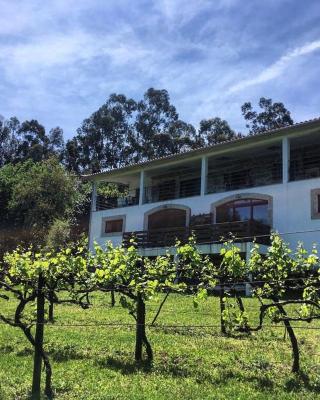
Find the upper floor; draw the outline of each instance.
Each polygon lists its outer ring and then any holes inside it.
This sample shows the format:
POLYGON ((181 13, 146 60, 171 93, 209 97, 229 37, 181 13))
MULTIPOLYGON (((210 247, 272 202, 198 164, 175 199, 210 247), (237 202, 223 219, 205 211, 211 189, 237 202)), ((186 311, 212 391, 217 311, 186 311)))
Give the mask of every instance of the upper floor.
POLYGON ((217 193, 227 193, 232 191, 271 185, 279 185, 297 181, 320 177, 320 119, 307 122, 253 136, 249 136, 234 141, 196 150, 181 154, 162 158, 86 177, 93 182, 92 212, 125 207, 136 207, 148 204, 207 195, 217 193))

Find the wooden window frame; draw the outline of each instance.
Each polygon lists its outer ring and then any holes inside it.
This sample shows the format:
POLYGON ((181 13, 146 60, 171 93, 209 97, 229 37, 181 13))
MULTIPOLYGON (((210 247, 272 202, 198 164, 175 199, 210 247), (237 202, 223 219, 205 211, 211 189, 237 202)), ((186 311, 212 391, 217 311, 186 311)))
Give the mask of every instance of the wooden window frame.
POLYGON ((117 215, 115 216, 102 218, 101 235, 103 237, 122 236, 122 235, 125 230, 126 215, 117 215), (114 221, 116 220, 122 220, 122 230, 118 232, 106 232, 106 223, 109 221, 114 221))
POLYGON ((269 195, 253 192, 241 192, 243 193, 239 193, 224 197, 217 201, 211 204, 211 212, 213 215, 213 220, 215 224, 216 222, 216 208, 226 203, 231 202, 235 200, 251 199, 260 200, 267 200, 268 202, 268 218, 269 222, 268 224, 271 228, 273 225, 273 197, 269 195))
POLYGON ((312 189, 311 192, 311 219, 320 219, 320 188, 318 189, 312 189))

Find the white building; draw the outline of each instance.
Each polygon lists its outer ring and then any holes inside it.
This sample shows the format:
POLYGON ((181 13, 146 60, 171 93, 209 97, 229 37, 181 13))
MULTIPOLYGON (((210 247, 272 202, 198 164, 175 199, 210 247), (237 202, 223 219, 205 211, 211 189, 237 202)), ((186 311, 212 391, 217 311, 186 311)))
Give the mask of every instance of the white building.
POLYGON ((94 183, 89 237, 91 249, 94 241, 102 245, 109 239, 116 245, 123 243, 127 244, 133 232, 142 254, 151 256, 163 253, 178 238, 185 241, 192 230, 195 234, 202 253, 217 253, 220 248, 221 237, 228 237, 229 231, 234 234, 244 253, 248 254, 254 237, 262 244, 268 244, 270 230, 277 230, 293 248, 300 239, 309 249, 315 241, 320 243, 320 118, 313 120, 216 145, 129 166, 84 177, 94 183), (116 197, 98 195, 100 182, 111 182, 117 184, 123 193, 116 197))

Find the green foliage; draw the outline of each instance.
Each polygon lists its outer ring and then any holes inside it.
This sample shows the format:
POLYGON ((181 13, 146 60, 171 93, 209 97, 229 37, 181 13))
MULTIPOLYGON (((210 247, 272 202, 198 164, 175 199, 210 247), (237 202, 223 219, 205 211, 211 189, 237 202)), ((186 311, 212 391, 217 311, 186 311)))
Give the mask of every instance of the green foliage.
POLYGON ((2 281, 0 281, 0 288, 4 288, 6 295, 4 299, 15 303, 15 309, 11 316, 0 312, 0 320, 8 325, 21 329, 27 339, 34 349, 34 363, 32 393, 32 398, 40 398, 41 364, 43 360, 46 375, 45 386, 45 394, 52 399, 52 389, 51 384, 52 370, 48 355, 43 347, 44 309, 46 299, 52 304, 67 303, 78 304, 84 308, 88 308, 88 292, 91 288, 91 275, 88 271, 85 255, 87 251, 84 245, 80 244, 72 248, 66 248, 57 253, 46 251, 35 251, 31 248, 27 250, 19 248, 5 255, 2 268, 2 281), (36 334, 32 332, 32 326, 36 324, 36 334), (34 312, 31 308, 36 304, 34 312))
POLYGON ((285 300, 287 298, 288 290, 292 290, 299 289, 298 293, 301 293, 300 300, 312 301, 319 302, 319 292, 318 285, 320 281, 318 271, 319 261, 316 248, 312 249, 311 253, 308 253, 301 243, 298 244, 296 252, 292 252, 288 245, 281 238, 278 234, 274 233, 271 236, 271 245, 268 249, 266 256, 260 254, 258 244, 253 248, 250 260, 250 270, 253 274, 256 280, 261 281, 261 284, 254 288, 254 295, 261 299, 285 300))
POLYGON ((231 129, 227 121, 223 120, 218 117, 213 118, 201 120, 199 129, 197 133, 197 146, 200 147, 207 145, 213 145, 217 144, 234 139, 242 137, 240 133, 237 134, 234 130, 231 129))
POLYGON ((61 128, 57 127, 50 130, 49 134, 45 133, 45 128, 36 120, 31 120, 20 123, 18 119, 14 117, 4 121, 0 120, 0 167, 11 162, 22 162, 30 159, 35 162, 39 162, 54 156, 60 158, 62 155, 64 145, 63 138, 63 132, 61 128))
POLYGON ((59 219, 55 219, 49 229, 46 242, 46 246, 50 249, 58 250, 61 248, 65 247, 70 240, 71 231, 70 222, 67 220, 59 219))
POLYGON ((2 222, 3 228, 12 229, 12 227, 19 227, 30 230, 33 234, 33 240, 39 243, 45 242, 47 234, 51 226, 56 219, 70 219, 76 214, 80 212, 87 200, 87 193, 83 192, 82 187, 78 179, 69 174, 65 170, 56 159, 53 158, 42 162, 36 163, 30 160, 13 165, 9 164, 0 169, 0 193, 3 203, 1 211, 3 217, 2 222))
POLYGON ((279 102, 272 103, 272 99, 261 97, 259 101, 259 107, 263 110, 260 112, 253 111, 251 103, 249 102, 244 103, 241 108, 243 116, 248 123, 246 125, 249 130, 250 134, 254 134, 291 125, 294 123, 291 117, 290 113, 285 107, 283 103, 279 102))
POLYGON ((238 282, 246 277, 247 269, 245 260, 241 256, 239 247, 235 246, 232 241, 224 242, 224 247, 221 249, 220 254, 222 258, 221 264, 216 269, 216 274, 225 282, 238 282))
POLYGON ((91 265, 95 270, 95 276, 98 284, 105 288, 113 289, 132 299, 136 299, 139 293, 145 301, 152 299, 158 293, 166 289, 170 289, 176 291, 180 291, 185 288, 185 284, 176 282, 176 267, 169 254, 165 256, 159 256, 154 259, 144 258, 140 255, 138 249, 132 244, 128 249, 121 247, 115 247, 109 242, 104 249, 99 246, 95 245, 95 255, 91 257, 91 265))

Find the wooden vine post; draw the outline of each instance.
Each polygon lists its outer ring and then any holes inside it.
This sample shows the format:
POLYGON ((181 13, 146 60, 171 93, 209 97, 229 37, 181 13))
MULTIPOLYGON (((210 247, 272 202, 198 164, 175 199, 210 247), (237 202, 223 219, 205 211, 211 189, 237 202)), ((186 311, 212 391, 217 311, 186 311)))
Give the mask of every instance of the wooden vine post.
POLYGON ((137 361, 141 361, 142 359, 143 341, 143 339, 145 335, 145 304, 142 298, 141 292, 137 294, 136 309, 136 335, 135 356, 135 360, 137 361))
POLYGON ((33 377, 32 384, 32 400, 39 400, 41 395, 41 373, 42 365, 43 345, 45 314, 45 297, 43 292, 44 286, 44 279, 42 275, 43 274, 39 274, 37 290, 37 310, 36 329, 35 336, 34 359, 33 377))

